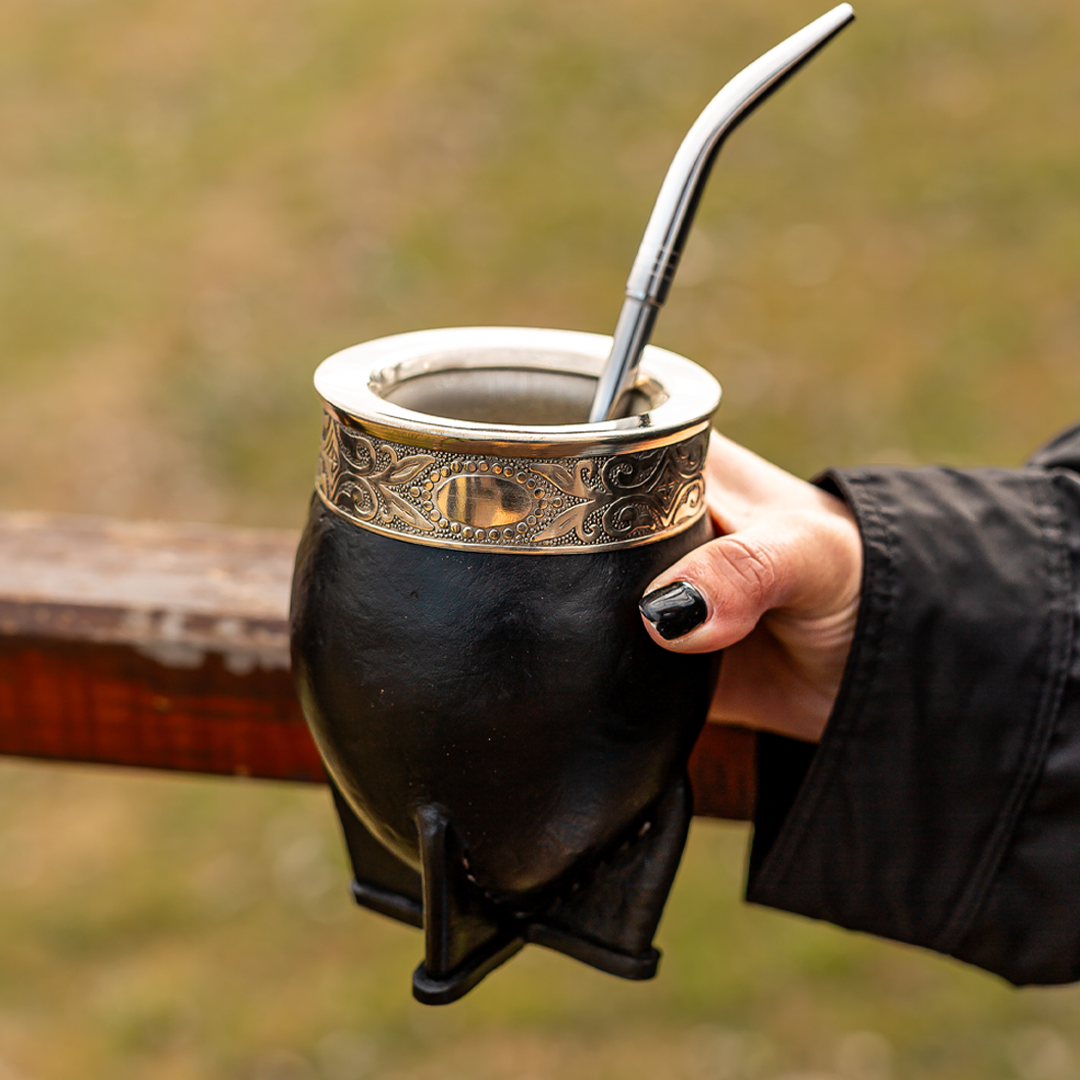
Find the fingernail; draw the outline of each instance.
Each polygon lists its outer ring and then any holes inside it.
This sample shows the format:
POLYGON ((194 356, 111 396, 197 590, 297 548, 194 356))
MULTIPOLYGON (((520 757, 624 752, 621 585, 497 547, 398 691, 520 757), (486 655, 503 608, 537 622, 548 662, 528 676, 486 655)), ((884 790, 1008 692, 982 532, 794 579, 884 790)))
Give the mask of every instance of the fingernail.
POLYGON ((688 633, 704 622, 708 613, 705 599, 695 586, 687 582, 678 581, 654 590, 643 597, 639 605, 642 614, 665 640, 672 640, 688 633))

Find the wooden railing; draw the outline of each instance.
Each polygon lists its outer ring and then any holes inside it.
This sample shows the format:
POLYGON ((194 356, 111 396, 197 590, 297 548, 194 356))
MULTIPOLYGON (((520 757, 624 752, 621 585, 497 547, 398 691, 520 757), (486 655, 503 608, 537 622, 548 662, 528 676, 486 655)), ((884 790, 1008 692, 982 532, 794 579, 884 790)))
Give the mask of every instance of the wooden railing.
MULTIPOLYGON (((295 532, 18 513, 0 515, 0 755, 322 783, 323 771, 294 693, 289 670, 287 611, 295 532)), ((751 816, 754 797, 754 737, 750 732, 707 725, 690 760, 697 814, 745 820, 751 816)))

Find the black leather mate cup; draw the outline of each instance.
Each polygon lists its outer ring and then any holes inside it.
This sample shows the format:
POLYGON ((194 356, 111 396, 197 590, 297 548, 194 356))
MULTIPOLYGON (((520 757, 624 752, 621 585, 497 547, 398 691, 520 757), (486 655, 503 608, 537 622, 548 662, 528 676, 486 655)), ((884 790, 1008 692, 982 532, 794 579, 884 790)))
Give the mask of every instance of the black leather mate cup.
POLYGON ((456 1000, 526 943, 539 943, 626 979, 650 979, 660 956, 651 943, 683 849, 692 809, 685 764, 704 719, 715 674, 716 657, 678 655, 659 648, 644 631, 637 603, 654 576, 712 535, 704 497, 704 460, 719 387, 709 374, 679 355, 647 348, 627 417, 589 425, 585 418, 611 338, 565 331, 516 328, 461 328, 404 334, 345 349, 321 364, 314 379, 325 408, 318 482, 296 560, 291 613, 293 668, 303 708, 328 772, 353 867, 357 903, 424 929, 425 954, 412 982, 417 999, 432 1004, 456 1000))

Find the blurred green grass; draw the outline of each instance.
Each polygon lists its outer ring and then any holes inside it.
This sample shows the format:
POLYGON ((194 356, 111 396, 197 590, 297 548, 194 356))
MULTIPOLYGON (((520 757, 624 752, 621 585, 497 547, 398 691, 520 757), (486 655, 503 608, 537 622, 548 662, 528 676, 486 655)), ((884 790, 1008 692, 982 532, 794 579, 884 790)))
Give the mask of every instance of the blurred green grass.
POLYGON ((659 935, 665 957, 655 982, 625 983, 539 949, 527 949, 455 1006, 432 1010, 410 1000, 408 980, 421 948, 417 932, 351 907, 346 896, 346 875, 326 792, 277 785, 12 764, 0 766, 0 1076, 286 1080, 617 1080, 888 1080, 893 1077, 1056 1079, 1074 1076, 1079 997, 1073 989, 1018 992, 955 963, 739 903, 745 826, 698 821, 659 935))
MULTIPOLYGON (((0 506, 296 526, 313 473, 319 419, 310 374, 323 355, 360 339, 424 326, 502 322, 608 331, 652 200, 676 144, 704 102, 741 65, 820 11, 806 0, 646 3, 640 1, 400 0, 212 0, 7 0, 0 11, 0 506)), ((1080 1076, 1080 993, 1071 989, 1017 993, 960 965, 740 904, 744 828, 699 822, 660 934, 667 958, 655 983, 628 986, 536 949, 526 951, 456 1007, 427 1011, 409 1001, 407 980, 421 948, 415 933, 348 907, 341 854, 325 793, 271 786, 8 764, 0 774, 0 1077, 520 1080, 663 1076, 679 1080, 1062 1078, 1080 1076)), ((1069 0, 860 0, 858 23, 734 136, 721 158, 656 340, 707 365, 724 383, 720 428, 801 475, 859 460, 1013 464, 1080 412, 1080 143, 1080 7, 1069 0)))

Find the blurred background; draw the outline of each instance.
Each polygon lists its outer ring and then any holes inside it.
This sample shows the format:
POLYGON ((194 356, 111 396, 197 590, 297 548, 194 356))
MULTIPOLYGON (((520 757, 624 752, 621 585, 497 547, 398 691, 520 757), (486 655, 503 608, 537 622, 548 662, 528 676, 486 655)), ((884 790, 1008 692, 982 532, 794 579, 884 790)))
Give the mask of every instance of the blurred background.
MULTIPOLYGON (((168 0, 4 0, 0 27, 0 507, 297 527, 304 513, 317 451, 318 411, 310 374, 325 354, 370 337, 432 325, 503 323, 609 331, 650 205, 675 147, 703 104, 739 67, 824 10, 821 0, 590 0, 168 0)), ((856 1080, 1080 1077, 1080 990, 1016 991, 953 962, 740 904, 746 827, 697 822, 659 937, 666 956, 656 982, 630 985, 530 948, 458 1005, 433 1011, 411 1002, 408 979, 422 949, 417 933, 351 907, 330 801, 318 789, 9 763, 0 766, 0 1078, 245 1078, 249 1080, 627 1080, 856 1080)), ((722 154, 655 340, 708 366, 726 389, 718 427, 800 475, 857 461, 1015 464, 1080 411, 1080 7, 1072 0, 859 0, 859 21, 734 136, 722 154)))

